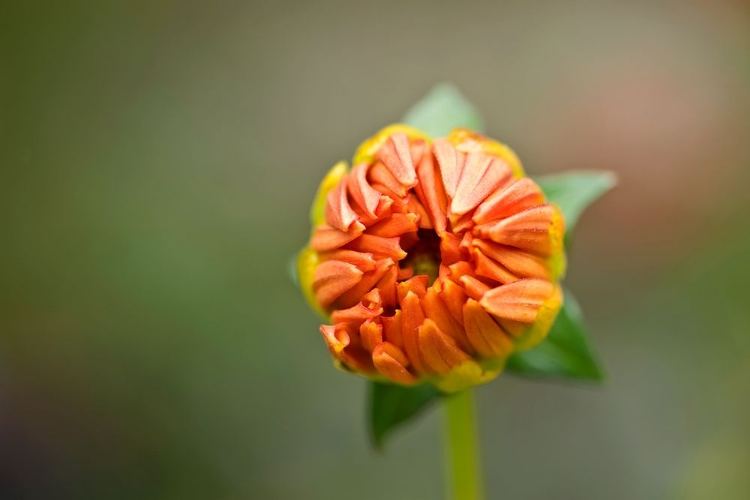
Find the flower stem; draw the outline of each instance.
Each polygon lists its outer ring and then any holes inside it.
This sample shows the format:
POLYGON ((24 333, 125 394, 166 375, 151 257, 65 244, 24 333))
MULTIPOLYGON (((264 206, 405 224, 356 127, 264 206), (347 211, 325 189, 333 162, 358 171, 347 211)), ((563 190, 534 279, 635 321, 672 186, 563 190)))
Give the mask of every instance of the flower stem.
POLYGON ((448 500, 481 500, 483 496, 481 480, 481 464, 477 440, 474 397, 473 389, 466 389, 445 399, 446 421, 446 438, 445 449, 446 463, 447 491, 452 493, 448 500))

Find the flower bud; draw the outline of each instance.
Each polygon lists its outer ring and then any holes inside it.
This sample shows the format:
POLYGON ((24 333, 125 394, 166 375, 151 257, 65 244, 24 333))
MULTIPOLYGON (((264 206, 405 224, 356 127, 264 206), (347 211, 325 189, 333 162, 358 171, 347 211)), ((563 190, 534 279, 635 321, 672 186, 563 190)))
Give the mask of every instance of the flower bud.
POLYGON ((507 147, 467 129, 455 129, 447 138, 432 139, 414 128, 393 124, 362 144, 357 151, 351 169, 343 162, 333 167, 321 184, 311 212, 313 230, 309 244, 297 260, 301 287, 312 307, 327 319, 320 330, 338 367, 375 379, 406 385, 428 382, 449 393, 491 380, 499 374, 510 354, 533 347, 545 338, 563 301, 559 282, 566 266, 563 247, 564 223, 560 209, 547 202, 541 189, 525 175, 518 157, 507 147))

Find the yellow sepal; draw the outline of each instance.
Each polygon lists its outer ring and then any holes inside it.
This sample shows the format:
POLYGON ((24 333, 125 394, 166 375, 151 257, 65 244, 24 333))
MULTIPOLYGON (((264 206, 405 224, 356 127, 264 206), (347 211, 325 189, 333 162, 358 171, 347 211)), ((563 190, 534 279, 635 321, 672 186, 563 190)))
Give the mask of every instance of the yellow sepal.
POLYGON ((502 371, 505 364, 506 358, 483 360, 480 365, 477 361, 471 360, 467 361, 456 367, 443 377, 437 378, 430 380, 439 390, 445 393, 454 393, 465 389, 471 387, 489 382, 498 376, 502 371))
POLYGON ((297 259, 297 269, 299 285, 309 305, 323 318, 328 321, 329 317, 327 313, 323 310, 317 302, 315 296, 313 289, 313 282, 315 269, 319 263, 319 256, 317 252, 308 247, 301 251, 297 259))
POLYGON ((564 245, 565 223, 563 213, 556 204, 551 204, 556 211, 552 219, 550 231, 550 237, 552 245, 552 256, 548 258, 547 262, 551 273, 552 280, 561 280, 565 275, 567 264, 567 260, 564 245))

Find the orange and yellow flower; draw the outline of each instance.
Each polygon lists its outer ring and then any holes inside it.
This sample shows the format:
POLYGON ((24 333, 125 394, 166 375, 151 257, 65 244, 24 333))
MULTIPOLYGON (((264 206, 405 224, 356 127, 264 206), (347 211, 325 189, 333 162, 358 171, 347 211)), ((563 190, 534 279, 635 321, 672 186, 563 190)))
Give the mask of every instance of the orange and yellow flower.
POLYGON ((322 182, 311 213, 313 231, 309 244, 298 259, 299 281, 311 305, 328 320, 320 329, 338 367, 376 379, 407 385, 428 382, 448 393, 491 380, 501 372, 509 354, 531 348, 544 339, 563 301, 559 282, 566 263, 563 248, 564 222, 558 207, 546 202, 543 192, 524 172, 517 156, 506 146, 466 129, 456 129, 446 138, 433 139, 406 125, 391 125, 363 143, 355 154, 351 170, 344 162, 335 165, 322 182))

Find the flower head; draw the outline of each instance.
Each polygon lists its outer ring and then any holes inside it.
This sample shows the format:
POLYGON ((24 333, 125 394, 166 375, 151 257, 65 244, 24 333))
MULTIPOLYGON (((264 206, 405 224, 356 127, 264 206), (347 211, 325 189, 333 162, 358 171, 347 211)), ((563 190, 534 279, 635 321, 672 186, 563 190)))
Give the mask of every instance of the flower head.
POLYGON ((563 247, 564 221, 558 208, 548 203, 539 187, 525 176, 518 157, 507 147, 467 129, 456 129, 447 137, 433 140, 414 128, 394 124, 363 143, 355 154, 351 170, 342 162, 333 167, 322 183, 311 213, 313 231, 309 245, 301 254, 298 263, 301 284, 310 304, 328 320, 320 329, 338 367, 370 377, 407 385, 428 381, 447 393, 491 380, 501 372, 509 354, 533 347, 544 339, 563 301, 558 281, 566 267, 563 247))

